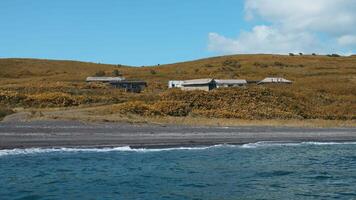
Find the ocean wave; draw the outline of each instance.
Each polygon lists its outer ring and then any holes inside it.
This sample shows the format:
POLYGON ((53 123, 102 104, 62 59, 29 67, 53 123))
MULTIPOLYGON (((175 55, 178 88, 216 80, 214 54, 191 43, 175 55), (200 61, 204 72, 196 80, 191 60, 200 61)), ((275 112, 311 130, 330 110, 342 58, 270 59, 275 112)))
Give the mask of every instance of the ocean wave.
POLYGON ((35 154, 49 153, 64 152, 105 152, 116 152, 114 151, 123 152, 158 152, 165 151, 188 150, 204 150, 214 148, 244 148, 248 149, 257 148, 267 147, 290 146, 316 145, 342 145, 347 144, 352 145, 356 145, 356 142, 287 142, 279 141, 281 142, 269 141, 260 141, 262 142, 250 143, 241 145, 237 145, 223 144, 210 146, 196 147, 183 147, 161 148, 132 148, 129 146, 101 148, 38 148, 16 149, 12 149, 0 150, 0 156, 16 155, 35 154))
POLYGON ((196 147, 192 147, 160 148, 132 148, 129 146, 116 147, 104 148, 38 148, 16 149, 12 149, 0 150, 0 156, 13 155, 34 154, 46 153, 65 152, 112 152, 116 151, 129 152, 157 152, 164 151, 185 150, 203 150, 211 148, 223 147, 228 146, 232 146, 230 145, 215 145, 213 146, 196 147))
POLYGON ((242 145, 241 144, 241 148, 251 148, 268 147, 287 146, 293 146, 318 145, 356 145, 356 142, 297 142, 279 141, 260 141, 262 142, 250 143, 242 145))

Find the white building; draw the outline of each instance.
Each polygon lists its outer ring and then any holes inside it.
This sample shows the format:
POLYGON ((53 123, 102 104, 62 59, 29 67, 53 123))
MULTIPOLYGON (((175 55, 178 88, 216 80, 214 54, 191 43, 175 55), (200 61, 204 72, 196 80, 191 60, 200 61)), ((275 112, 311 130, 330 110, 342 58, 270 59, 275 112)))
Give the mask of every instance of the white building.
POLYGON ((117 82, 125 80, 125 78, 121 77, 87 77, 86 80, 86 82, 101 82, 106 83, 117 82))
POLYGON ((172 80, 168 82, 168 88, 181 88, 183 83, 184 83, 184 81, 176 80, 172 80))
POLYGON ((181 89, 184 90, 190 91, 191 90, 200 90, 209 91, 215 88, 216 88, 216 84, 214 79, 194 79, 192 80, 187 80, 183 81, 181 89))
POLYGON ((262 84, 292 84, 292 81, 279 77, 268 77, 266 78, 256 84, 259 84, 257 85, 262 84))
POLYGON ((242 79, 216 79, 215 82, 216 82, 216 86, 217 88, 232 87, 242 87, 247 85, 247 81, 242 79))

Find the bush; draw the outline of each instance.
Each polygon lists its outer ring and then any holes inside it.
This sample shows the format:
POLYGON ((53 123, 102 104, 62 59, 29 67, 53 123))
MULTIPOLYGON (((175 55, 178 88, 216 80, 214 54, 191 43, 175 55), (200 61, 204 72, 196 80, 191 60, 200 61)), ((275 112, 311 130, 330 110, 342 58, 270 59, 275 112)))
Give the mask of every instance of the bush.
POLYGON ((77 106, 84 103, 87 99, 83 96, 78 95, 78 96, 71 95, 66 93, 57 92, 53 92, 51 93, 44 93, 32 95, 29 95, 27 99, 26 100, 28 104, 33 105, 39 105, 43 107, 52 106, 62 106, 66 107, 71 106, 77 106))
POLYGON ((152 69, 151 68, 150 72, 153 76, 154 75, 158 73, 154 70, 152 69))
POLYGON ((177 116, 187 116, 190 112, 191 110, 190 105, 191 104, 180 101, 162 101, 155 103, 152 107, 152 109, 156 111, 155 113, 159 113, 160 115, 177 116))
POLYGON ((27 97, 24 95, 14 91, 0 91, 0 102, 7 104, 15 105, 20 104, 25 100, 26 100, 27 97))
POLYGON ((118 76, 122 76, 122 74, 119 70, 115 69, 114 71, 113 69, 112 75, 117 77, 118 76))
POLYGON ((289 53, 289 56, 295 56, 295 54, 293 53, 289 53))
POLYGON ((107 74, 103 71, 101 70, 97 72, 96 71, 95 76, 101 77, 106 75, 107 74))
POLYGON ((142 115, 148 115, 151 113, 151 109, 149 105, 148 106, 145 102, 139 101, 131 101, 133 102, 128 102, 120 104, 119 104, 113 108, 112 112, 117 112, 123 114, 129 113, 133 114, 142 115))
POLYGON ((338 54, 331 54, 330 56, 330 54, 326 56, 331 57, 342 57, 338 54))
MULTIPOLYGON (((170 102, 169 105, 172 106, 171 110, 179 110, 172 104, 176 103, 179 108, 184 110, 184 114, 186 115, 190 114, 194 116, 212 117, 221 118, 261 119, 268 119, 277 118, 281 119, 298 118, 302 117, 300 112, 294 109, 296 107, 301 108, 305 106, 300 104, 293 95, 291 98, 289 94, 280 94, 280 92, 265 88, 252 88, 248 89, 230 88, 207 92, 203 91, 183 91, 175 90, 169 91, 161 95, 161 102, 170 102)), ((160 111, 171 116, 172 113, 161 109, 160 111)))
POLYGON ((241 64, 236 60, 226 59, 228 60, 225 60, 222 64, 223 66, 227 66, 235 68, 240 68, 241 66, 241 64))
POLYGON ((257 67, 266 68, 268 67, 268 64, 264 63, 255 62, 253 65, 257 67))
POLYGON ((275 62, 274 63, 275 66, 280 66, 281 67, 286 65, 280 62, 277 61, 275 62))
POLYGON ((6 106, 4 105, 0 105, 0 120, 4 118, 4 117, 13 113, 14 113, 14 111, 6 106))

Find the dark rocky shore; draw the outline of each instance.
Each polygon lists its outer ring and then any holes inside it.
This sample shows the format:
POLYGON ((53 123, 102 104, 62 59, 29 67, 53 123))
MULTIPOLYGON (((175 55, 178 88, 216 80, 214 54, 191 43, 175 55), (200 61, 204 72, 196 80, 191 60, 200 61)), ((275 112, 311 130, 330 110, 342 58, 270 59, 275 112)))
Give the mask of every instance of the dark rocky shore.
POLYGON ((0 122, 0 149, 26 148, 37 147, 101 147, 124 146, 130 146, 134 148, 152 148, 182 146, 202 146, 220 144, 238 144, 253 143, 262 141, 295 142, 303 142, 307 141, 320 142, 345 142, 356 141, 356 128, 330 128, 326 129, 316 128, 265 127, 196 127, 186 126, 134 124, 100 123, 87 123, 68 121, 35 121, 31 122, 0 122))

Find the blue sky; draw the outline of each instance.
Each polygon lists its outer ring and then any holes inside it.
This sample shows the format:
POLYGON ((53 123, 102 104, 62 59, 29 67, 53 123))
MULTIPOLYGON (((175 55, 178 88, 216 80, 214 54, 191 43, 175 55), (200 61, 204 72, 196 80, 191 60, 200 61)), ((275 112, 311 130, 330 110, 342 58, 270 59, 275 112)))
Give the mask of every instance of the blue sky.
POLYGON ((61 59, 69 59, 108 63, 120 63, 134 65, 146 65, 182 61, 211 56, 217 54, 207 49, 208 33, 214 31, 218 31, 231 36, 239 29, 248 25, 242 20, 236 21, 236 19, 243 19, 243 3, 235 0, 228 0, 222 3, 212 0, 197 0, 193 1, 171 0, 152 0, 148 1, 136 0, 106 0, 102 1, 72 0, 51 1, 45 0, 1 0, 0 5, 0 57, 27 57, 61 59))
POLYGON ((226 0, 222 1, 210 0, 106 0, 99 1, 79 0, 62 0, 58 1, 40 0, 0 0, 0 57, 21 57, 34 58, 65 59, 118 64, 124 64, 140 66, 177 62, 224 54, 247 53, 287 53, 291 51, 298 51, 327 53, 331 49, 335 52, 346 53, 353 53, 356 45, 355 29, 348 29, 335 33, 326 26, 311 28, 313 24, 300 24, 299 29, 291 28, 291 24, 295 24, 294 18, 289 18, 290 13, 300 17, 299 20, 304 20, 300 12, 304 13, 311 19, 315 19, 315 13, 327 19, 324 14, 335 10, 349 17, 343 25, 356 25, 354 12, 355 4, 353 0, 342 0, 344 7, 335 7, 331 0, 318 0, 312 5, 306 0, 298 0, 285 1, 280 10, 269 7, 274 3, 277 7, 281 4, 279 0, 226 0), (306 8, 315 6, 320 9, 310 11, 306 8))

